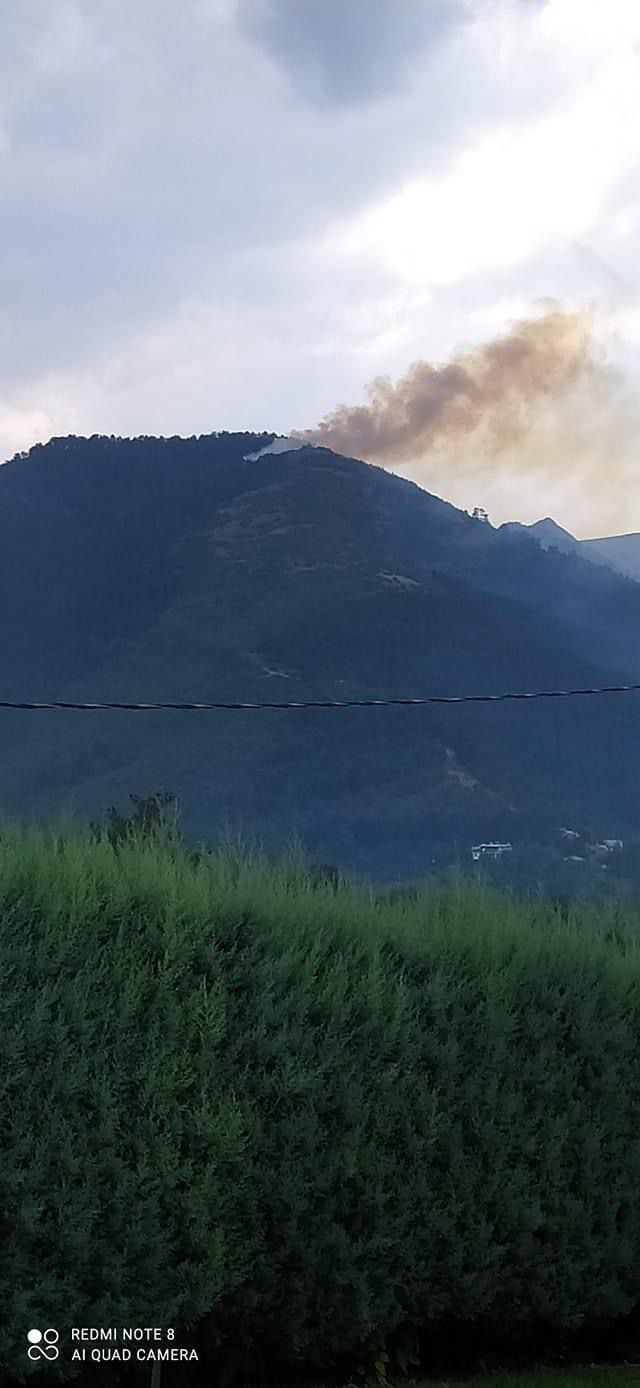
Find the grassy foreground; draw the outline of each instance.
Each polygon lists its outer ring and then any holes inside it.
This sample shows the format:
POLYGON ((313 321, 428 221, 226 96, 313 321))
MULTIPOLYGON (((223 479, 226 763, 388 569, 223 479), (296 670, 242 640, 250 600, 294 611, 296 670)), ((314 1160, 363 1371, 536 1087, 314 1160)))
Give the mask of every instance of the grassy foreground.
MULTIPOLYGON (((517 1363, 569 1361, 571 1335, 634 1317, 640 1298, 640 927, 632 911, 558 911, 542 899, 524 902, 457 881, 391 899, 318 876, 293 859, 276 865, 223 852, 192 861, 178 847, 154 842, 109 843, 4 830, 0 833, 0 1096, 9 1119, 0 1132, 0 1234, 1 1379, 25 1370, 24 1325, 59 1327, 63 1354, 50 1382, 73 1372, 71 1326, 173 1326, 177 1344, 195 1345, 212 1381, 341 1376, 386 1363, 392 1382, 405 1363, 449 1370, 512 1361, 500 1352, 511 1334, 531 1345, 517 1363), (452 1353, 481 1326, 484 1352, 463 1360, 452 1353)), ((638 1382, 637 1369, 534 1374, 535 1384, 638 1382)), ((625 1350, 601 1336, 575 1359, 624 1358, 625 1350)), ((118 1368, 104 1360, 92 1381, 116 1385, 118 1368)), ((167 1363, 162 1388, 180 1383, 167 1363)), ((503 1375, 483 1383, 528 1382, 503 1375)))

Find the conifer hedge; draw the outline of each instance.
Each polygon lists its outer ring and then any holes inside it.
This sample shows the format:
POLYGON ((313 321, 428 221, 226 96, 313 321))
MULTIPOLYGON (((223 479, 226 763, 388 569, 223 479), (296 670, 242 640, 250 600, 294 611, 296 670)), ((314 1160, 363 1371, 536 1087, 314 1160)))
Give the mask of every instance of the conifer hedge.
POLYGON ((1 1027, 0 1232, 0 1368, 25 1372, 25 1334, 30 1326, 107 1325, 166 1325, 195 1328, 212 1352, 257 1344, 277 1360, 324 1366, 378 1351, 402 1328, 485 1322, 508 1328, 541 1322, 570 1329, 596 1318, 624 1316, 640 1299, 640 925, 609 908, 559 919, 544 902, 521 902, 457 883, 389 903, 347 885, 318 884, 300 869, 216 856, 196 864, 158 845, 90 843, 68 836, 5 833, 0 836, 1 1027))

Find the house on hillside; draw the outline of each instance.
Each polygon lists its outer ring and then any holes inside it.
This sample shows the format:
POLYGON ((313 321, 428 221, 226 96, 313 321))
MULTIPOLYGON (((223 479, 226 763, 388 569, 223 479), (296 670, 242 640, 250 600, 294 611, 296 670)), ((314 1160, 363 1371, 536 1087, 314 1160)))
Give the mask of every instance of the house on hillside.
POLYGON ((512 843, 505 843, 491 842, 472 846, 471 851, 473 861, 478 861, 483 858, 499 859, 506 854, 512 852, 512 843))
POLYGON ((615 852, 620 852, 623 848, 623 841, 619 839, 608 839, 594 843, 590 846, 590 850, 593 856, 601 858, 615 852))

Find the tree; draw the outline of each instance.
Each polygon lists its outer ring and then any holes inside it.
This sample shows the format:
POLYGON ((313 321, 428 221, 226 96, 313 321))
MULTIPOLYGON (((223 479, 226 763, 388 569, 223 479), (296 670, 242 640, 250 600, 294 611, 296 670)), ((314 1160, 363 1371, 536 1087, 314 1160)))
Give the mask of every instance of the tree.
POLYGON ((129 795, 134 809, 129 815, 120 813, 116 807, 109 807, 105 824, 91 823, 92 838, 100 839, 106 837, 114 849, 124 842, 142 838, 155 838, 171 843, 182 842, 182 836, 178 827, 179 809, 177 796, 170 792, 159 791, 149 796, 129 795))

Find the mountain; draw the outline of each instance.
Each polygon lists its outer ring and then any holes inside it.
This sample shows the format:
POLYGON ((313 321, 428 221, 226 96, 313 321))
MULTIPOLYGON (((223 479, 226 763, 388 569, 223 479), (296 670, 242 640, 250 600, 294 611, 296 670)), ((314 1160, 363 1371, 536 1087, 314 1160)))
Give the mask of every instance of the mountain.
POLYGON ((640 532, 627 534, 600 538, 588 541, 580 542, 590 557, 599 562, 609 564, 612 568, 640 580, 640 532))
MULTIPOLYGON (((530 535, 477 520, 402 479, 360 461, 297 444, 268 452, 274 434, 223 434, 191 439, 57 438, 0 467, 0 622, 4 667, 2 699, 31 701, 284 701, 470 694, 640 682, 640 585, 572 553, 544 550, 530 535)), ((0 711, 0 804, 11 815, 41 818, 69 809, 83 820, 163 787, 179 794, 186 832, 207 840, 229 826, 276 843, 297 830, 316 855, 385 878, 424 870, 434 856, 488 837, 515 840, 551 825, 592 824, 602 835, 623 836, 640 815, 640 742, 636 695, 423 707, 239 712, 0 711)))
POLYGON ((543 549, 555 548, 564 553, 577 553, 594 563, 609 567, 626 576, 640 579, 640 532, 580 541, 549 517, 528 526, 517 522, 508 522, 499 528, 507 532, 524 531, 536 540, 543 549))
POLYGON ((561 553, 579 553, 581 542, 560 526, 552 518, 548 517, 530 525, 524 525, 518 522, 507 522, 500 528, 506 532, 524 531, 537 541, 543 549, 557 548, 561 553))

